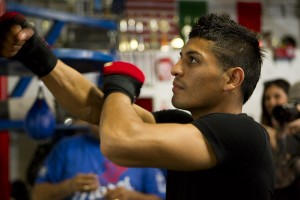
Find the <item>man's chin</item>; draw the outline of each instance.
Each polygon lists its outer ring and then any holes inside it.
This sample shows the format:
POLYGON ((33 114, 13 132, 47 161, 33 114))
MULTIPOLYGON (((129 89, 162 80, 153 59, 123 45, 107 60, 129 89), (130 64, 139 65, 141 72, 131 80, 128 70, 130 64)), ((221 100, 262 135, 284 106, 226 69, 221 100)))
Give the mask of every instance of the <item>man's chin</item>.
POLYGON ((171 101, 173 106, 178 109, 183 109, 184 105, 181 105, 183 104, 177 101, 176 100, 173 95, 172 100, 173 101, 171 101))

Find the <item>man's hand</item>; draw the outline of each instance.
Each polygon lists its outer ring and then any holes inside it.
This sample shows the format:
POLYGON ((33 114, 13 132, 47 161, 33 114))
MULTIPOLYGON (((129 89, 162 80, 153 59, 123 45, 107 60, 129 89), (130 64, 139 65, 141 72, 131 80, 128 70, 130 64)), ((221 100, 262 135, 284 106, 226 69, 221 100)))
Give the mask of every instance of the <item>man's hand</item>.
POLYGON ((40 77, 42 77, 46 75, 52 71, 56 64, 58 59, 56 57, 52 52, 48 45, 38 34, 35 28, 27 22, 26 18, 22 15, 16 12, 8 12, 0 17, 0 56, 15 59, 20 61, 34 73, 40 77))
POLYGON ((60 182, 56 183, 46 182, 40 183, 36 183, 32 189, 32 199, 41 200, 49 200, 68 199, 69 197, 73 195, 77 192, 88 192, 92 191, 97 190, 100 185, 97 174, 88 173, 90 174, 78 174, 72 178, 64 180, 60 182))
POLYGON ((110 62, 105 65, 103 70, 104 76, 104 80, 103 91, 106 97, 110 94, 114 92, 121 92, 125 94, 130 97, 132 104, 139 95, 140 93, 140 90, 144 82, 145 78, 143 73, 139 68, 132 64, 124 62, 110 62))
POLYGON ((289 132, 289 134, 293 134, 292 135, 300 132, 300 118, 296 119, 292 121, 287 124, 289 132))
POLYGON ((4 57, 10 58, 16 55, 26 41, 30 39, 30 38, 34 33, 33 29, 29 27, 26 28, 24 23, 21 22, 24 21, 24 17, 15 12, 8 12, 10 13, 6 13, 0 17, 0 51, 0 55, 4 57))
POLYGON ((132 191, 130 191, 122 187, 118 187, 114 189, 112 189, 107 191, 107 193, 105 197, 108 200, 113 200, 117 199, 122 200, 129 200, 131 199, 131 195, 132 191))
POLYGON ((73 178, 68 180, 69 181, 69 185, 73 192, 79 191, 82 192, 87 192, 97 190, 97 189, 100 185, 98 177, 98 175, 93 173, 85 174, 79 173, 81 174, 78 174, 74 177, 73 178))

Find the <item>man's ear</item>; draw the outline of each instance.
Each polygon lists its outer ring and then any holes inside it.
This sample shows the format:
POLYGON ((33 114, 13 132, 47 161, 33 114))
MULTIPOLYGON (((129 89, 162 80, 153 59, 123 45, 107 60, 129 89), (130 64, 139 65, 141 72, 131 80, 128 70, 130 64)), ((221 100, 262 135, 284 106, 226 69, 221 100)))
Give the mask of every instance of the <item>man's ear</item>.
POLYGON ((226 81, 223 88, 225 90, 231 90, 241 85, 244 79, 244 72, 242 68, 240 67, 233 67, 235 68, 230 68, 227 70, 226 71, 224 75, 226 79, 226 81))

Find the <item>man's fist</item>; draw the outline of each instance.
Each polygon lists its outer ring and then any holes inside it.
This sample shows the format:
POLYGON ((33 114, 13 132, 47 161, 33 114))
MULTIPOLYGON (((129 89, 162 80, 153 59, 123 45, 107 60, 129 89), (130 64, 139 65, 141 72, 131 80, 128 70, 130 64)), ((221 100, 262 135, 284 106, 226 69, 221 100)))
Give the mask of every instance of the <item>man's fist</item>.
POLYGON ((1 55, 10 58, 15 59, 20 61, 34 73, 40 77, 47 75, 48 73, 52 71, 56 64, 58 59, 56 57, 52 52, 47 43, 40 37, 39 37, 35 28, 27 22, 26 18, 22 15, 16 12, 8 12, 0 17, 0 49, 1 55), (19 34, 25 34, 27 30, 33 31, 33 35, 29 38, 22 38, 19 34), (16 30, 12 32, 14 25, 18 25, 22 28, 16 34, 16 30))
POLYGON ((124 62, 118 62, 112 62, 105 64, 103 71, 104 76, 103 91, 106 97, 110 94, 114 92, 121 92, 125 94, 130 97, 132 104, 140 94, 140 90, 144 82, 145 78, 144 74, 143 73, 139 68, 132 64, 124 62))

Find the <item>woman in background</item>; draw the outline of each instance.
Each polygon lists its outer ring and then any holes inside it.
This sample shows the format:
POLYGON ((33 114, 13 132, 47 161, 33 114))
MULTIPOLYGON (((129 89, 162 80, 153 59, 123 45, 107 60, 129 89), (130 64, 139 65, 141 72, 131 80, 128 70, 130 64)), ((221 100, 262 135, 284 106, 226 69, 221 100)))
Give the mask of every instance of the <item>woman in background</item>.
POLYGON ((272 112, 275 106, 283 105, 289 103, 289 92, 290 86, 289 82, 283 79, 276 79, 269 81, 265 82, 263 91, 262 100, 262 111, 261 122, 269 133, 272 148, 274 157, 274 161, 276 169, 276 183, 274 193, 271 200, 293 200, 300 199, 300 180, 298 175, 300 171, 300 141, 293 136, 289 131, 288 127, 291 122, 287 122, 281 123, 276 120, 272 114, 272 112))

